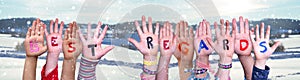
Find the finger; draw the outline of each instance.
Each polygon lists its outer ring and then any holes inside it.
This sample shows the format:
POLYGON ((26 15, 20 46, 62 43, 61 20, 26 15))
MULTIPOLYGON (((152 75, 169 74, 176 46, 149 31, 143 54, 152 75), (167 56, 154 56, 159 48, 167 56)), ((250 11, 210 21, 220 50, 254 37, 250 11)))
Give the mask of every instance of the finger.
POLYGON ((33 35, 39 36, 40 34, 39 30, 41 26, 41 23, 37 23, 35 27, 35 31, 34 32, 35 34, 33 35))
POLYGON ((259 41, 260 40, 259 33, 259 29, 257 28, 259 28, 257 24, 256 26, 256 30, 254 31, 256 31, 255 35, 256 41, 259 41))
POLYGON ((226 20, 226 28, 225 33, 226 35, 230 35, 230 24, 228 20, 226 20))
POLYGON ((271 48, 272 52, 270 52, 270 56, 272 54, 281 43, 280 41, 276 41, 275 43, 271 48))
POLYGON ((170 25, 168 21, 167 22, 166 26, 167 24, 166 29, 166 35, 168 36, 172 35, 169 33, 171 32, 170 29, 170 25))
MULTIPOLYGON (((163 37, 163 31, 162 33, 163 29, 160 29, 160 31, 159 38, 162 39, 163 37)), ((162 28, 163 28, 163 27, 162 26, 162 28)))
POLYGON ((75 35, 74 36, 75 38, 79 38, 78 33, 76 31, 79 29, 76 22, 74 20, 73 24, 73 28, 75 28, 73 32, 75 35))
POLYGON ((26 38, 29 38, 31 35, 31 27, 29 27, 26 35, 26 38))
POLYGON ((100 58, 100 57, 105 55, 106 54, 114 48, 114 46, 106 46, 108 47, 104 48, 103 53, 105 54, 97 54, 98 58, 100 58))
POLYGON ((189 37, 192 38, 194 37, 193 29, 191 27, 189 30, 189 37))
POLYGON ((51 20, 49 26, 50 24, 50 34, 53 33, 53 20, 51 20))
POLYGON ((261 23, 260 30, 260 38, 262 39, 266 38, 264 36, 264 23, 261 23))
POLYGON ((180 22, 176 24, 175 35, 176 36, 178 37, 180 34, 180 29, 179 25, 180 27, 180 22))
POLYGON ((138 33, 139 36, 141 37, 143 33, 140 27, 138 22, 136 21, 135 20, 136 29, 138 33))
POLYGON ((224 26, 224 20, 222 18, 220 21, 221 25, 220 29, 221 33, 220 34, 221 36, 225 35, 224 26))
POLYGON ((158 33, 160 28, 159 27, 159 23, 157 21, 155 29, 155 35, 160 35, 158 33))
POLYGON ((94 38, 97 39, 99 35, 100 31, 99 33, 100 29, 100 28, 102 24, 101 22, 98 22, 98 24, 96 28, 96 31, 94 33, 94 38))
POLYGON ((189 31, 188 33, 189 29, 188 27, 187 24, 188 26, 187 22, 184 22, 184 26, 183 24, 184 28, 184 36, 187 37, 189 36, 189 31))
POLYGON ((148 17, 148 24, 149 32, 153 34, 152 19, 151 17, 148 17))
POLYGON ((57 33, 58 33, 58 18, 56 18, 55 23, 54 32, 57 33))
POLYGON ((75 32, 75 30, 73 30, 74 26, 73 28, 73 23, 71 23, 67 26, 69 26, 67 30, 66 31, 68 30, 68 34, 67 36, 70 38, 73 38, 75 36, 69 35, 70 32, 71 34, 75 32))
POLYGON ((138 49, 140 49, 140 46, 138 42, 132 38, 128 38, 128 41, 132 43, 134 45, 136 45, 134 46, 138 49))
POLYGON ((270 25, 268 25, 265 37, 265 39, 269 40, 270 36, 270 25))
POLYGON ((108 28, 107 24, 101 33, 100 38, 99 36, 99 40, 101 40, 101 42, 104 38, 106 34, 108 28))
POLYGON ((255 37, 254 32, 254 28, 251 28, 251 30, 250 35, 249 33, 252 43, 255 43, 255 38, 254 40, 255 37))
POLYGON ((35 27, 34 35, 39 36, 41 34, 40 29, 41 25, 42 27, 41 23, 37 23, 37 25, 35 27))
POLYGON ((217 38, 221 36, 220 34, 220 30, 218 26, 217 22, 214 22, 215 33, 216 37, 217 38))
POLYGON ((199 22, 198 27, 196 30, 196 34, 195 32, 196 36, 194 38, 200 37, 199 36, 199 31, 202 24, 202 22, 199 22))
POLYGON ((90 34, 91 28, 91 23, 88 23, 88 24, 87 28, 88 26, 87 31, 87 40, 90 40, 91 38, 90 34))
POLYGON ((85 42, 85 38, 84 38, 83 34, 82 34, 80 29, 79 29, 75 32, 77 32, 82 42, 85 42))
POLYGON ((235 17, 233 20, 232 18, 232 26, 234 31, 235 29, 235 32, 231 35, 237 35, 239 32, 239 30, 237 30, 237 25, 235 17))
POLYGON ((37 23, 38 22, 34 21, 31 28, 31 36, 34 36, 35 34, 35 29, 37 28, 35 28, 37 24, 37 23))
POLYGON ((239 26, 240 30, 240 31, 238 32, 243 33, 246 32, 244 30, 245 24, 244 26, 244 21, 242 16, 239 17, 240 27, 239 26))
POLYGON ((44 23, 44 27, 43 30, 46 36, 48 36, 48 34, 49 34, 47 30, 47 27, 44 23))
POLYGON ((40 22, 40 19, 38 17, 36 20, 37 24, 41 23, 40 22))
MULTIPOLYGON (((70 33, 71 28, 65 31, 69 31, 67 33, 68 39, 73 38, 75 37, 70 35, 72 35, 71 31, 70 33)), ((72 31, 75 33, 77 32, 72 31)), ((73 25, 72 28, 74 28, 73 25)))
POLYGON ((59 33, 62 34, 63 33, 64 23, 65 22, 61 21, 60 26, 59 33))
POLYGON ((39 36, 40 35, 40 31, 39 31, 41 26, 42 26, 40 22, 40 20, 41 19, 37 18, 37 22, 35 28, 35 34, 33 34, 39 36))
POLYGON ((180 21, 180 27, 179 25, 180 30, 179 34, 180 32, 180 37, 184 37, 185 32, 185 28, 184 25, 183 27, 184 23, 183 21, 180 21))
POLYGON ((200 26, 201 25, 199 28, 199 36, 203 36, 204 35, 203 32, 204 22, 201 22, 200 26))
POLYGON ((248 19, 245 19, 245 33, 248 34, 249 34, 249 24, 248 19))
POLYGON ((203 24, 202 29, 202 34, 205 35, 206 35, 206 29, 207 25, 206 24, 206 20, 204 18, 203 22, 202 26, 203 24))
POLYGON ((172 26, 168 21, 169 29, 169 36, 172 36, 173 38, 173 30, 172 26))
POLYGON ((206 22, 206 27, 207 27, 206 29, 207 33, 206 34, 211 37, 212 35, 211 31, 210 24, 209 22, 206 22))
MULTIPOLYGON (((64 40, 68 40, 69 38, 68 33, 69 35, 69 30, 71 26, 69 26, 69 27, 66 31, 65 29, 64 36, 64 40)), ((70 25, 70 24, 69 23, 69 25, 70 25)))
POLYGON ((148 33, 148 30, 146 24, 146 20, 145 16, 142 16, 142 23, 143 31, 144 33, 148 33))
MULTIPOLYGON (((232 34, 235 33, 236 33, 236 28, 234 28, 232 29, 232 33, 231 37, 234 39, 236 35, 232 34)), ((227 32, 229 32, 228 35, 230 35, 230 30, 227 32)), ((228 24, 230 24, 229 21, 228 24)))
POLYGON ((40 36, 44 36, 45 32, 46 24, 42 23, 42 26, 40 28, 40 36))
POLYGON ((165 22, 164 25, 162 29, 162 38, 166 37, 166 28, 167 24, 165 22))

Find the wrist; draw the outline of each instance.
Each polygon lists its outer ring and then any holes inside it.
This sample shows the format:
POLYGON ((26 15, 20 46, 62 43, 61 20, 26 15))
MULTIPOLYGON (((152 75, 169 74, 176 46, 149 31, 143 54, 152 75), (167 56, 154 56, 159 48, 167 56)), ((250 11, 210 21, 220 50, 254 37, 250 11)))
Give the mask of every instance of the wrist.
POLYGON ((46 61, 47 65, 56 65, 58 63, 59 55, 60 54, 54 53, 48 53, 47 56, 47 60, 46 61))
POLYGON ((207 64, 209 63, 209 56, 198 56, 196 57, 196 61, 197 61, 207 64))
POLYGON ((220 57, 219 63, 222 64, 231 64, 232 62, 232 57, 220 57))
POLYGON ((264 69, 263 70, 265 69, 266 61, 267 60, 256 60, 255 62, 255 66, 260 69, 264 69))
POLYGON ((149 61, 157 61, 157 54, 156 56, 150 55, 144 55, 143 58, 144 60, 149 61))
POLYGON ((38 58, 39 57, 31 56, 26 56, 26 58, 24 59, 29 60, 37 60, 38 58))
POLYGON ((77 59, 65 59, 64 58, 63 63, 72 63, 76 64, 77 59))
POLYGON ((57 58, 59 58, 59 54, 61 53, 53 52, 48 52, 47 54, 47 58, 59 59, 57 58))
POLYGON ((181 60, 179 64, 178 62, 178 67, 185 68, 193 68, 193 62, 188 60, 189 61, 181 60))

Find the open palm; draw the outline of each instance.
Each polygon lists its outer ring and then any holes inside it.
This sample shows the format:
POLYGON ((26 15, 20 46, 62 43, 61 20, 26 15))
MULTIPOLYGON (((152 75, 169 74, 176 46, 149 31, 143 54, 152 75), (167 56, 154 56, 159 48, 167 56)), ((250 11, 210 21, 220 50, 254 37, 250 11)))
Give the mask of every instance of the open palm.
MULTIPOLYGON (((240 17, 239 20, 240 24, 239 28, 241 29, 239 30, 238 30, 234 33, 232 34, 235 35, 235 49, 234 47, 236 54, 240 55, 249 56, 251 53, 252 47, 252 43, 250 38, 249 27, 248 19, 247 19, 244 21, 243 17, 240 17)), ((237 29, 236 19, 233 19, 232 22, 234 28, 237 29)))
POLYGON ((210 28, 210 24, 207 22, 205 21, 207 20, 203 20, 203 22, 200 22, 199 25, 198 29, 196 31, 196 35, 194 41, 195 44, 194 45, 195 51, 197 52, 197 56, 204 55, 208 55, 212 53, 213 51, 213 49, 211 45, 210 46, 207 40, 210 38, 211 40, 212 36, 210 28))
POLYGON ((62 47, 63 46, 64 59, 68 59, 66 60, 73 59, 77 59, 77 58, 80 54, 82 51, 82 43, 77 32, 76 31, 78 30, 78 26, 77 26, 76 22, 71 23, 69 24, 69 28, 65 31, 64 36, 63 43, 62 47))
POLYGON ((152 19, 150 16, 148 19, 148 29, 146 25, 146 20, 145 16, 142 16, 142 22, 143 32, 141 29, 138 22, 136 21, 135 20, 135 25, 139 36, 141 41, 139 42, 138 42, 135 40, 131 38, 128 38, 128 41, 134 44, 141 53, 145 56, 149 56, 154 57, 151 59, 156 58, 158 51, 158 46, 159 48, 158 42, 158 38, 159 24, 157 23, 155 28, 155 32, 153 34, 152 23, 152 19))
POLYGON ((29 27, 27 33, 26 38, 24 42, 24 46, 26 51, 26 56, 35 57, 36 57, 42 54, 47 50, 47 46, 45 45, 44 44, 44 30, 46 26, 46 25, 41 22, 40 23, 40 19, 36 19, 38 20, 33 21, 32 27, 29 27))
POLYGON ((101 45, 101 44, 103 40, 105 35, 108 28, 107 24, 99 37, 100 28, 102 24, 103 23, 99 22, 95 32, 94 31, 94 36, 90 36, 91 32, 90 34, 91 28, 91 24, 88 24, 87 33, 87 39, 85 39, 85 38, 79 29, 77 32, 79 33, 80 38, 83 43, 83 56, 86 58, 94 60, 98 60, 99 59, 115 47, 111 46, 109 46, 103 49, 101 45))

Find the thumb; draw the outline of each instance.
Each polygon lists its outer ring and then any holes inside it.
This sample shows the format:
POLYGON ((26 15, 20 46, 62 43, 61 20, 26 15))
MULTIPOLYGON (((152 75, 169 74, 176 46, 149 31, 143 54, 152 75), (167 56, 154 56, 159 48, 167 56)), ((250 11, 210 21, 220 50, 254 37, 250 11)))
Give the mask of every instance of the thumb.
POLYGON ((135 45, 136 48, 139 49, 140 49, 140 46, 138 42, 132 38, 128 38, 128 41, 135 45))
POLYGON ((107 46, 109 47, 105 47, 102 53, 97 55, 98 59, 99 58, 103 56, 113 49, 115 47, 113 46, 107 46))
POLYGON ((43 53, 47 51, 47 46, 44 45, 41 50, 43 53))
POLYGON ((212 40, 211 38, 206 38, 207 42, 208 40, 209 46, 210 44, 212 48, 215 49, 215 44, 212 40))
POLYGON ((276 50, 276 48, 282 43, 278 41, 276 41, 274 45, 271 47, 272 53, 276 50))

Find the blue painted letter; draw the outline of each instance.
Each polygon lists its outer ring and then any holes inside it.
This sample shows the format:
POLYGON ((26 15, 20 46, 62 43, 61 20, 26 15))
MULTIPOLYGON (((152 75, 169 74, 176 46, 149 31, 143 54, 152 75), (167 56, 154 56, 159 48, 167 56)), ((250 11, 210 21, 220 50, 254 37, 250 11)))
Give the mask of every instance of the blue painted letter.
POLYGON ((200 53, 200 51, 203 47, 204 48, 207 50, 209 49, 203 40, 201 40, 199 46, 198 53, 200 53))
POLYGON ((267 51, 267 47, 265 46, 266 42, 267 41, 261 41, 263 42, 259 42, 261 43, 258 45, 262 47, 260 52, 263 53, 267 51), (263 48, 265 49, 262 49, 263 48))

